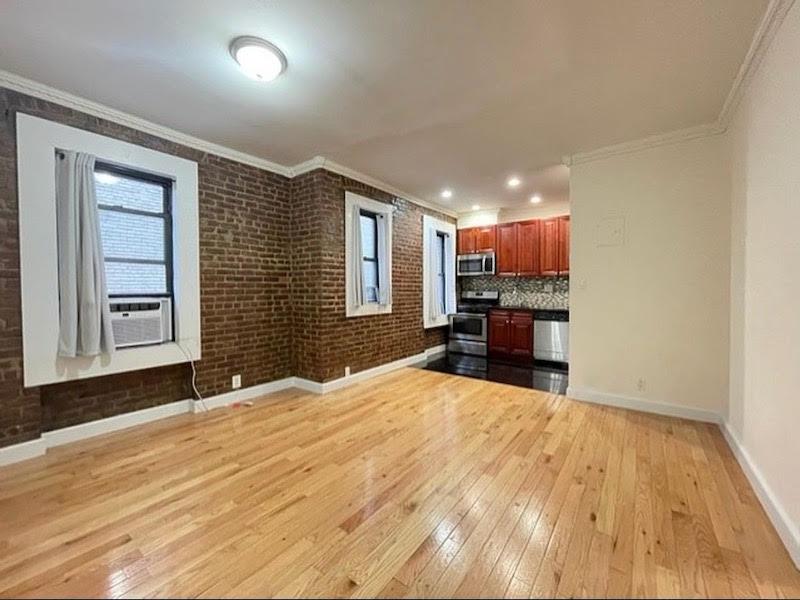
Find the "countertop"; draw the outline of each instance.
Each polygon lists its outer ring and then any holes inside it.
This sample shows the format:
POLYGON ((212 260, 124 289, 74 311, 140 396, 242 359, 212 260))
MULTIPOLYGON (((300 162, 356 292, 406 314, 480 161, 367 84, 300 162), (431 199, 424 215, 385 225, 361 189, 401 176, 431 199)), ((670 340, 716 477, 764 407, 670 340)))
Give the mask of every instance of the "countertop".
POLYGON ((494 307, 490 310, 505 310, 520 311, 543 312, 560 312, 569 313, 569 309, 557 308, 536 307, 520 306, 503 306, 499 305, 494 307))

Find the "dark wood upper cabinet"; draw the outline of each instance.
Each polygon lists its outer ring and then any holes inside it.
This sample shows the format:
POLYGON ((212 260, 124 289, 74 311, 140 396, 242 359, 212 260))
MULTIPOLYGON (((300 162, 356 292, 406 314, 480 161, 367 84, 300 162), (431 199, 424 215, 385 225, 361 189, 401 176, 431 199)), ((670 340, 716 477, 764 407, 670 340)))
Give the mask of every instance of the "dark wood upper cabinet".
POLYGON ((457 232, 457 255, 476 253, 477 243, 477 232, 475 228, 468 228, 466 229, 459 229, 457 232))
POLYGON ((508 276, 516 276, 518 272, 518 260, 517 223, 509 223, 496 226, 497 235, 497 255, 496 259, 497 267, 496 271, 497 275, 508 276))
POLYGON ((485 252, 496 251, 496 227, 492 226, 467 228, 457 230, 457 254, 468 254, 480 252, 485 252))
POLYGON ((496 251, 496 226, 491 226, 476 228, 476 250, 479 252, 485 252, 496 251))
POLYGON ((540 273, 543 275, 557 275, 559 271, 559 228, 560 219, 556 218, 541 221, 540 237, 540 273))
POLYGON ((558 273, 565 275, 569 274, 570 240, 570 216, 559 218, 558 256, 558 273))
POLYGON ((540 221, 535 220, 518 223, 517 232, 518 262, 518 275, 523 276, 535 276, 540 274, 539 257, 540 253, 539 240, 540 221))

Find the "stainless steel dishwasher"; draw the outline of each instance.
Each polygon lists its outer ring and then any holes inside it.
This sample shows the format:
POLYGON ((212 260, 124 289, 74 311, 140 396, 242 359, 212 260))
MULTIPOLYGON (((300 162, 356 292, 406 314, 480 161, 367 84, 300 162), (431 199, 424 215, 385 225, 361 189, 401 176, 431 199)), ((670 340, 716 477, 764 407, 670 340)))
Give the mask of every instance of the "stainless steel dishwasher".
POLYGON ((569 313, 565 311, 536 310, 534 314, 533 341, 533 349, 534 359, 562 363, 569 363, 569 313))

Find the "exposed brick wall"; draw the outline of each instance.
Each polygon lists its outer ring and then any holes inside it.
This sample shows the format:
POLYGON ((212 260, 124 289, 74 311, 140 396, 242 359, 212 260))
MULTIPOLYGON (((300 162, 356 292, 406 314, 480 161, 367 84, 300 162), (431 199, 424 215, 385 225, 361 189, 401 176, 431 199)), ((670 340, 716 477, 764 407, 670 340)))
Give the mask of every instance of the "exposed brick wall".
POLYGON ((42 430, 47 431, 159 405, 168 402, 191 397, 190 386, 191 371, 188 363, 68 382, 41 387, 42 421, 42 430))
POLYGON ((186 147, 64 107, 0 88, 0 114, 4 117, 0 134, 0 293, 0 446, 36 438, 40 432, 179 400, 189 397, 190 372, 187 366, 171 366, 59 384, 26 390, 22 387, 21 317, 19 301, 19 261, 17 212, 15 112, 20 111, 197 161, 199 173, 202 359, 198 364, 198 387, 205 396, 229 390, 231 375, 241 373, 244 387, 291 375, 289 248, 289 219, 290 183, 287 178, 186 147))
POLYGON ((362 183, 328 171, 316 170, 293 179, 292 219, 297 232, 293 238, 294 273, 292 286, 304 295, 303 302, 296 304, 293 320, 293 336, 295 340, 295 374, 316 381, 328 381, 343 376, 345 366, 350 366, 353 373, 422 352, 427 348, 445 343, 445 328, 424 330, 422 312, 422 218, 425 213, 446 220, 453 219, 362 183), (393 314, 345 318, 345 255, 344 204, 346 190, 395 206, 393 217, 392 282, 393 314))
POLYGON ((22 385, 22 357, 16 165, 15 113, 19 111, 193 160, 198 163, 199 179, 201 314, 203 357, 198 364, 198 387, 205 396, 228 391, 232 374, 241 373, 244 387, 296 375, 320 382, 343 376, 345 365, 355 372, 417 353, 446 341, 444 329, 424 330, 422 324, 422 216, 425 209, 368 186, 322 169, 291 179, 180 145, 58 105, 0 88, 0 259, 0 446, 36 438, 43 432, 191 397, 189 365, 178 365, 25 389, 22 385), (344 193, 346 189, 395 206, 393 238, 393 314, 345 319, 344 272, 344 193))

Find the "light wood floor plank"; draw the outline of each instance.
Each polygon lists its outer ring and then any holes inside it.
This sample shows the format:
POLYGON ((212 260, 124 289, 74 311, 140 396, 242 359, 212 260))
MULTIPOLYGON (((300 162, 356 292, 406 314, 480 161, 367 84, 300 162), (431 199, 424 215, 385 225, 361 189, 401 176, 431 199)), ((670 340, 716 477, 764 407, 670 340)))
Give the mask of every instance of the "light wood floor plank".
POLYGON ((55 449, 44 457, 0 469, 0 597, 517 597, 540 596, 573 597, 792 597, 800 594, 800 576, 716 426, 581 403, 532 390, 407 368, 322 396, 289 389, 263 398, 252 407, 181 416, 55 449))

